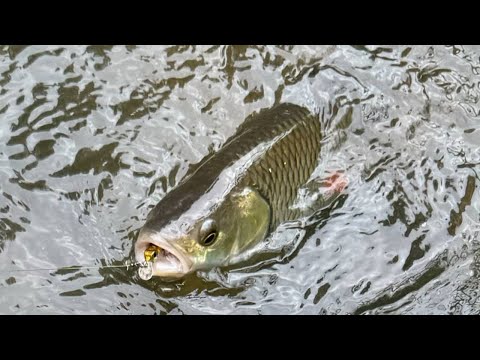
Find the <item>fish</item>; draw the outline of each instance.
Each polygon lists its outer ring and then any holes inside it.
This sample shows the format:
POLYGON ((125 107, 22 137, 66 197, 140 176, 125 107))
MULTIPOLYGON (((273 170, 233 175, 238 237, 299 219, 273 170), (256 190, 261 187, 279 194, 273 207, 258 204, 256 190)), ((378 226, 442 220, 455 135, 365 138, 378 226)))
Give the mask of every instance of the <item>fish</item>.
MULTIPOLYGON (((139 262, 149 262, 152 276, 171 278, 179 278, 198 270, 205 270, 234 263, 240 255, 261 242, 282 223, 305 215, 305 209, 295 206, 299 191, 308 181, 320 161, 320 152, 324 138, 319 114, 313 114, 307 108, 291 103, 282 103, 249 116, 225 142, 219 150, 206 156, 197 164, 192 166, 177 186, 167 193, 148 214, 134 245, 135 258, 139 262)), ((340 182, 333 193, 343 190, 345 184, 340 182)), ((338 173, 332 180, 338 185, 338 173)))

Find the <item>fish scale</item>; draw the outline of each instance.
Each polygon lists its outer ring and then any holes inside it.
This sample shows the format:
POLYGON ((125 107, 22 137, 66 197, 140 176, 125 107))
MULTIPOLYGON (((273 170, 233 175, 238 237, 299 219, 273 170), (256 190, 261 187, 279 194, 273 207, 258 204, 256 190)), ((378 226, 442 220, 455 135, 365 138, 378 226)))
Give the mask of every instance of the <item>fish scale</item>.
POLYGON ((306 117, 304 108, 295 108, 289 124, 291 128, 290 132, 272 146, 259 161, 249 169, 241 186, 251 186, 257 189, 272 207, 272 219, 271 228, 276 227, 280 223, 296 216, 296 212, 289 209, 296 198, 298 189, 308 180, 318 163, 322 140, 321 127, 318 117, 308 114, 306 117), (286 160, 288 166, 283 165, 286 160))

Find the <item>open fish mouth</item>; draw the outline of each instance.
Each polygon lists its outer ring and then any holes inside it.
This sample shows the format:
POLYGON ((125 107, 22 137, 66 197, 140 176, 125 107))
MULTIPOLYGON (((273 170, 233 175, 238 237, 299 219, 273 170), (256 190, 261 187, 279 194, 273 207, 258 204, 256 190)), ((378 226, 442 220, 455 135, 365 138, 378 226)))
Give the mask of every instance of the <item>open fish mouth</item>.
POLYGON ((153 276, 168 277, 180 277, 190 272, 191 267, 191 263, 186 256, 173 246, 166 241, 155 234, 141 232, 135 245, 135 257, 137 262, 150 262, 152 265, 153 276))

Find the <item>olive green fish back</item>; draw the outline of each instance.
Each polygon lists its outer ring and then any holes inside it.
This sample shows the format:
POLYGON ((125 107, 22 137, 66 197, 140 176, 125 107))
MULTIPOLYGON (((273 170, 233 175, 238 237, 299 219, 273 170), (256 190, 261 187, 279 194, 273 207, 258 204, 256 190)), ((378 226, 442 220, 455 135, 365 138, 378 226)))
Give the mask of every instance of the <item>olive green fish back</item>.
POLYGON ((276 141, 257 162, 252 165, 242 182, 242 186, 250 186, 256 189, 267 201, 271 207, 272 216, 271 229, 277 227, 281 222, 298 217, 299 211, 291 208, 296 198, 299 188, 306 183, 318 164, 322 138, 321 125, 318 116, 312 115, 307 109, 296 106, 291 106, 277 113, 277 119, 271 118, 272 125, 282 126, 286 129, 280 140, 276 141))

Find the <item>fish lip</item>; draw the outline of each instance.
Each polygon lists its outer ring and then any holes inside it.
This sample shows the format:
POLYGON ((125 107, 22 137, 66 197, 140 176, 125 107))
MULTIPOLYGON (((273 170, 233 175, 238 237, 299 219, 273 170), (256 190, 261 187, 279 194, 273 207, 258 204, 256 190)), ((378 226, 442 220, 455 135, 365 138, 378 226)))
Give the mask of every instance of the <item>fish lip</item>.
POLYGON ((181 267, 180 272, 178 268, 168 272, 156 270, 155 264, 159 262, 155 259, 153 266, 153 276, 174 277, 182 277, 191 271, 192 264, 186 256, 158 234, 141 231, 135 244, 135 257, 137 262, 141 263, 145 263, 144 251, 152 244, 174 255, 178 261, 181 267))

